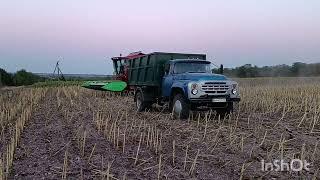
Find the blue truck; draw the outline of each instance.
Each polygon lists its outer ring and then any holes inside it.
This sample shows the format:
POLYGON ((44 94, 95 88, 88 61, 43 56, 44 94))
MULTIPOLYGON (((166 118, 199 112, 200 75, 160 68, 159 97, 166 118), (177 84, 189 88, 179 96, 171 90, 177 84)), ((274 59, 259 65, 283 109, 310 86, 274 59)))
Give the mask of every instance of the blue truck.
POLYGON ((214 109, 219 115, 223 116, 233 111, 234 102, 240 102, 240 96, 238 83, 222 75, 223 71, 223 66, 220 67, 220 74, 216 74, 212 73, 212 67, 211 62, 206 60, 206 54, 172 53, 156 52, 148 54, 144 54, 140 52, 136 52, 124 57, 116 57, 112 58, 116 75, 119 79, 127 82, 128 86, 128 90, 134 91, 134 100, 137 111, 141 112, 155 104, 163 105, 167 104, 170 110, 176 118, 184 119, 188 118, 191 110, 204 109, 214 109))

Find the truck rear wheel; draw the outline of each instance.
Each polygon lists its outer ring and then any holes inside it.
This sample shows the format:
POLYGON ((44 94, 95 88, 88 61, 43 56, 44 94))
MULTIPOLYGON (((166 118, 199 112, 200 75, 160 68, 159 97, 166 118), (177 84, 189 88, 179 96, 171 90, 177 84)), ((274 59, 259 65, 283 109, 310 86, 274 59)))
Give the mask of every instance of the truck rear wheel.
POLYGON ((144 101, 142 92, 141 91, 137 91, 135 97, 135 102, 137 111, 140 112, 144 111, 146 109, 151 107, 152 103, 144 101))
POLYGON ((189 104, 188 104, 186 99, 185 98, 182 94, 176 94, 173 99, 172 106, 172 112, 175 118, 183 119, 187 119, 189 117, 189 113, 190 109, 189 104))
POLYGON ((136 92, 135 102, 137 111, 140 112, 144 111, 145 109, 145 107, 143 101, 143 97, 141 91, 137 91, 139 92, 136 92))

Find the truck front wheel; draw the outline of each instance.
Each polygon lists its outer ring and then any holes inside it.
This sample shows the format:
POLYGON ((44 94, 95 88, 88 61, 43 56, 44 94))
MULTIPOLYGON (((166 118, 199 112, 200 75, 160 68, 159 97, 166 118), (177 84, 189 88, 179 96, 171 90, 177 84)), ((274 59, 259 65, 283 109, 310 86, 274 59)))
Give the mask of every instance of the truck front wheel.
POLYGON ((172 106, 172 112, 175 118, 186 119, 189 117, 189 113, 190 109, 189 104, 187 102, 186 98, 181 94, 176 94, 173 99, 172 106))

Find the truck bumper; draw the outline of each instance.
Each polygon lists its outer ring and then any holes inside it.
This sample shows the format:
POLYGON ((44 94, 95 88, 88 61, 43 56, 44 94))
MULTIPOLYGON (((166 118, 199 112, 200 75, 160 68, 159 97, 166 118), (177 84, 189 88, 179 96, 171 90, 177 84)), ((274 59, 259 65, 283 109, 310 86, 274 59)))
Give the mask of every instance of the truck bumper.
POLYGON ((199 106, 217 107, 223 107, 227 105, 228 103, 235 102, 239 102, 241 100, 240 97, 234 98, 232 98, 228 96, 208 96, 203 98, 199 98, 193 99, 194 98, 189 99, 189 100, 192 105, 199 106), (214 99, 224 99, 227 101, 223 102, 215 102, 214 99))

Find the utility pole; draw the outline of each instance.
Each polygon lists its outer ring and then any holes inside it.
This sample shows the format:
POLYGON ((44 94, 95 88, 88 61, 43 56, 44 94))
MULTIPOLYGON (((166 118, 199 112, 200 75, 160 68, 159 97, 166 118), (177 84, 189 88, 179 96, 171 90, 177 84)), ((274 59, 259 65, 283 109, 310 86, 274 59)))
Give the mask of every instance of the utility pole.
POLYGON ((56 64, 55 68, 53 72, 53 79, 57 79, 60 80, 65 81, 65 78, 60 68, 59 62, 61 61, 57 61, 56 64))

